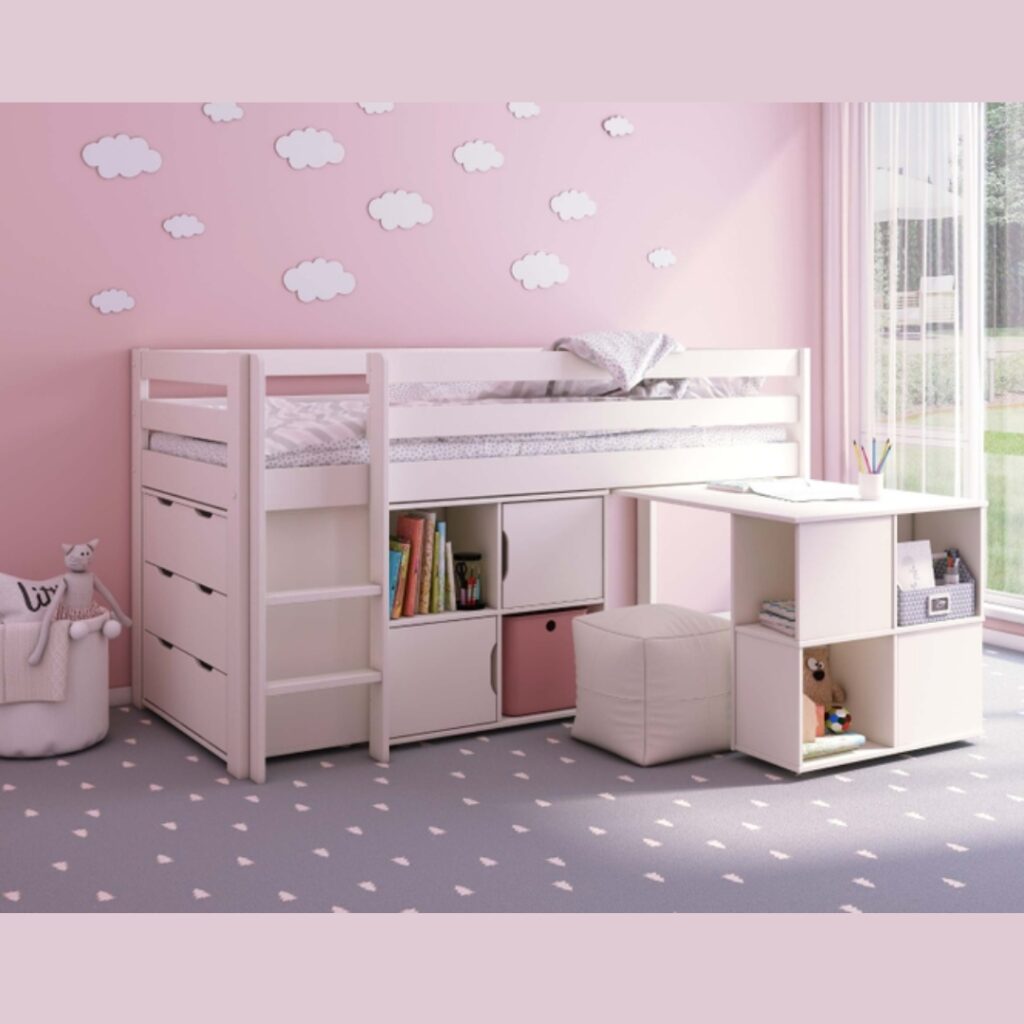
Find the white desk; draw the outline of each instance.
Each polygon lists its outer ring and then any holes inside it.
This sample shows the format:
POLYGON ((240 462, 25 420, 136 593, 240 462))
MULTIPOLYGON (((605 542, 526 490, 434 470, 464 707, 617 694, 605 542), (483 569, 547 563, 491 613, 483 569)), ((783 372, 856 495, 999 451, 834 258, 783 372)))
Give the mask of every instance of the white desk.
POLYGON ((729 513, 732 518, 731 604, 734 628, 734 748, 799 773, 969 738, 981 733, 982 625, 981 605, 984 587, 984 502, 888 490, 879 501, 854 500, 791 502, 750 494, 716 491, 702 484, 618 490, 628 497, 729 513), (957 546, 976 580, 974 616, 907 627, 897 625, 895 573, 897 542, 927 538, 935 551, 957 546), (801 755, 802 681, 803 648, 829 644, 834 675, 845 687, 854 730, 868 736, 867 745, 852 751, 803 761, 801 755), (797 634, 794 639, 757 624, 763 600, 791 599, 796 601, 797 634))

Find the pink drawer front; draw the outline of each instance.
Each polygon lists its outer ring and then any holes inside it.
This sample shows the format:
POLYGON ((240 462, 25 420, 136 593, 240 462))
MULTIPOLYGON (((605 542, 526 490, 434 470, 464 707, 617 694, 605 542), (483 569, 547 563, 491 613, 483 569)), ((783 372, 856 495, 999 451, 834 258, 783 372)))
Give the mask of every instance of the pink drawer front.
POLYGON ((586 613, 586 609, 571 609, 560 611, 508 616, 503 619, 502 667, 502 713, 510 717, 573 708, 576 702, 572 620, 586 613))

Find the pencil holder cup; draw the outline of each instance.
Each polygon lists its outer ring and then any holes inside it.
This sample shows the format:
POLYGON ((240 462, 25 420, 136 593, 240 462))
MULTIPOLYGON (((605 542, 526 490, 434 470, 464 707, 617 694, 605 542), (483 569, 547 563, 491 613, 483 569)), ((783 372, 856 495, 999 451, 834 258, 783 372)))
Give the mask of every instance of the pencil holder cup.
POLYGON ((867 473, 861 472, 859 475, 859 491, 861 499, 870 500, 878 500, 882 497, 883 489, 883 476, 879 473, 867 473))

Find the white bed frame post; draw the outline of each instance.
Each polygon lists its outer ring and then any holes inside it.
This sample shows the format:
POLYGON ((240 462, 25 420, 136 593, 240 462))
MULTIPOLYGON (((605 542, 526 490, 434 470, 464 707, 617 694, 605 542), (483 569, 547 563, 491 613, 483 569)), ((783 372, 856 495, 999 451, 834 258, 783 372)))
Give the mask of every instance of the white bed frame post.
MULTIPOLYGON (((255 782, 262 783, 266 780, 267 734, 266 730, 267 714, 266 642, 267 614, 266 555, 265 458, 262 444, 251 445, 248 455, 249 469, 249 572, 248 611, 250 626, 249 644, 248 741, 248 774, 255 782)), ((251 354, 248 363, 249 436, 262 440, 264 433, 266 380, 265 365, 261 355, 251 354)))
POLYGON ((369 667, 380 673, 380 681, 370 685, 369 753, 377 762, 388 763, 390 748, 390 730, 388 698, 387 657, 390 614, 389 600, 389 378, 387 358, 382 353, 369 352, 367 356, 368 415, 366 431, 369 448, 368 540, 369 582, 379 586, 381 592, 373 599, 369 645, 369 667))
POLYGON ((130 578, 132 615, 131 650, 131 686, 132 702, 136 708, 142 709, 142 662, 143 616, 142 581, 143 573, 142 542, 142 498, 141 453, 146 446, 141 412, 143 400, 149 398, 149 381, 142 376, 142 351, 133 349, 131 359, 132 391, 131 424, 132 451, 131 458, 131 574, 130 578))
POLYGON ((249 752, 250 680, 250 508, 263 506, 251 501, 250 490, 251 464, 250 439, 256 437, 257 460, 262 462, 261 427, 262 401, 254 405, 260 424, 251 421, 252 404, 250 400, 250 354, 243 353, 234 356, 226 385, 229 416, 229 434, 227 444, 228 496, 227 508, 228 532, 227 569, 228 605, 227 609, 228 643, 228 702, 227 767, 230 774, 240 778, 248 777, 250 770, 249 752))

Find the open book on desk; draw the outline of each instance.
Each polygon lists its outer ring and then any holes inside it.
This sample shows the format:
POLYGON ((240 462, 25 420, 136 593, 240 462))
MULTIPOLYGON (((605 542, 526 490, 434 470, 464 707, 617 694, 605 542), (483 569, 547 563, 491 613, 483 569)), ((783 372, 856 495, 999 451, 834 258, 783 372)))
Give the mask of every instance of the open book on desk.
POLYGON ((717 481, 706 484, 709 489, 740 493, 751 493, 766 497, 795 502, 802 502, 836 500, 859 500, 859 491, 856 485, 814 480, 803 478, 771 478, 767 479, 717 481))

